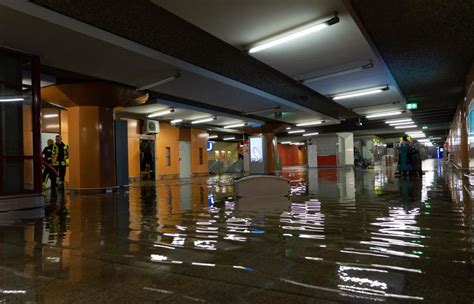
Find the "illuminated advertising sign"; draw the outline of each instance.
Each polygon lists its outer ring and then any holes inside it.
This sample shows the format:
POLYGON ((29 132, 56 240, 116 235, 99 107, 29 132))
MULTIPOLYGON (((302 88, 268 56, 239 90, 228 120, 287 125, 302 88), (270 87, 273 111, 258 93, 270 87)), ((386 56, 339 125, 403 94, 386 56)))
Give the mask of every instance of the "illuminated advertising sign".
POLYGON ((262 163, 263 161, 263 142, 261 137, 251 137, 250 140, 250 161, 253 163, 262 163))

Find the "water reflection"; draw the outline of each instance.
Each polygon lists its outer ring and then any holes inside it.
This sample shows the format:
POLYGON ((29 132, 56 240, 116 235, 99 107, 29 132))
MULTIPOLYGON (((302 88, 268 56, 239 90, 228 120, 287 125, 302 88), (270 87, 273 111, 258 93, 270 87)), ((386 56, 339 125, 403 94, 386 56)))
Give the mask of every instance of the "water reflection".
POLYGON ((110 297, 122 290, 142 298, 149 292, 149 298, 134 301, 156 300, 156 296, 178 296, 177 302, 190 298, 213 302, 221 296, 229 302, 236 296, 229 293, 236 286, 240 286, 238 297, 249 303, 260 293, 270 296, 272 292, 281 292, 286 302, 295 301, 295 296, 316 297, 341 301, 381 301, 472 302, 474 295, 471 279, 473 268, 472 214, 468 183, 462 176, 451 173, 439 176, 439 167, 433 167, 420 179, 399 179, 383 169, 370 171, 336 170, 311 170, 300 173, 292 172, 294 196, 276 199, 278 209, 259 209, 259 198, 252 200, 253 208, 243 208, 242 201, 232 200, 231 179, 227 177, 199 178, 191 182, 163 181, 156 184, 136 185, 122 193, 67 195, 49 201, 45 216, 23 214, 1 222, 0 239, 1 264, 0 279, 0 300, 15 295, 22 302, 49 301, 51 293, 64 295, 85 286, 89 302, 104 292, 110 297), (40 284, 39 280, 46 279, 56 283, 40 284))

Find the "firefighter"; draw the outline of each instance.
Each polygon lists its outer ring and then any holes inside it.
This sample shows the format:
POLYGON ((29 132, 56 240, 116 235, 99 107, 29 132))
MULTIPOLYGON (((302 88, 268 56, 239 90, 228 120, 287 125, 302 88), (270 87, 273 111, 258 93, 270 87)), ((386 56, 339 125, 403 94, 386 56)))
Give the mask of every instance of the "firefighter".
POLYGON ((51 182, 51 189, 54 189, 56 186, 56 180, 57 176, 56 172, 53 171, 51 167, 47 166, 53 164, 53 151, 54 141, 50 138, 47 142, 47 146, 43 149, 42 154, 43 159, 44 161, 47 165, 44 166, 44 170, 42 176, 43 185, 45 185, 48 178, 48 176, 51 182))
POLYGON ((66 169, 69 164, 69 156, 68 145, 63 143, 61 135, 56 135, 55 140, 55 144, 53 145, 52 154, 53 164, 54 168, 58 171, 59 175, 58 188, 64 188, 64 178, 66 173, 66 169))

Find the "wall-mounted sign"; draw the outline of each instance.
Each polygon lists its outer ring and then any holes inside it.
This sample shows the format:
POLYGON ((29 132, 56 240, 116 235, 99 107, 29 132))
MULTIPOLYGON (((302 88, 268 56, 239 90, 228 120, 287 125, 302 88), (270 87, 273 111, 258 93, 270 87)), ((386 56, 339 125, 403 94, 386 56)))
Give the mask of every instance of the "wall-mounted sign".
POLYGON ((417 103, 407 103, 406 105, 406 109, 408 110, 412 110, 417 109, 417 103))
POLYGON ((212 141, 207 141, 207 150, 208 152, 213 150, 213 146, 214 142, 212 141))

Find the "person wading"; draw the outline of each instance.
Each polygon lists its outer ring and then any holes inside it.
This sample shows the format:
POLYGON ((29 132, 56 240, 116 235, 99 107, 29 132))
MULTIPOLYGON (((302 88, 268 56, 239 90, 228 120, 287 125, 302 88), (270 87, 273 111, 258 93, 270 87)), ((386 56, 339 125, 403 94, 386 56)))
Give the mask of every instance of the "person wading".
POLYGON ((42 153, 44 164, 44 170, 42 176, 43 185, 45 185, 48 178, 48 176, 51 182, 51 189, 54 189, 56 187, 56 183, 57 173, 53 168, 52 166, 53 162, 53 152, 54 142, 51 138, 47 142, 47 146, 43 149, 42 153))
POLYGON ((69 164, 69 154, 68 145, 64 144, 60 135, 55 136, 55 143, 52 150, 53 166, 55 167, 59 174, 58 188, 63 189, 64 187, 64 178, 66 173, 66 169, 69 164))

